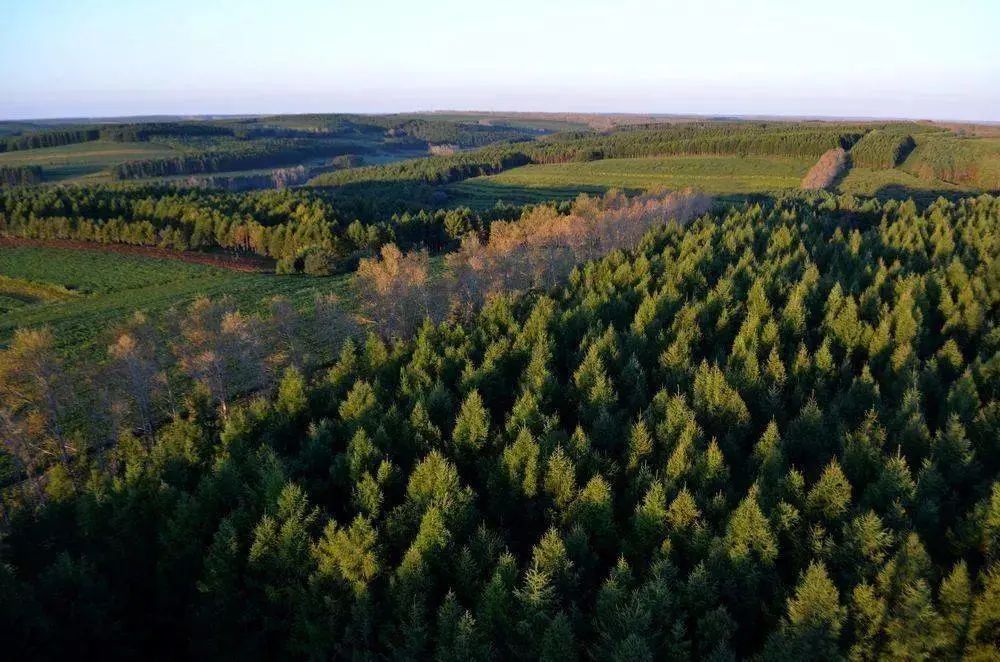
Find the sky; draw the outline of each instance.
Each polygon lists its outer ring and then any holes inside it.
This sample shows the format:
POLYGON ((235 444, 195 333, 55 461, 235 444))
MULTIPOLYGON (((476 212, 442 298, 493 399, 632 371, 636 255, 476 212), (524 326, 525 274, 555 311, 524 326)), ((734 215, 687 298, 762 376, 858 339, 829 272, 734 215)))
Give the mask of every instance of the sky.
POLYGON ((0 0, 0 119, 179 114, 241 114, 321 112, 391 112, 442 109, 866 117, 1000 121, 1000 0, 840 0, 825 3, 808 0, 606 0, 506 0, 488 3, 462 0, 0 0))

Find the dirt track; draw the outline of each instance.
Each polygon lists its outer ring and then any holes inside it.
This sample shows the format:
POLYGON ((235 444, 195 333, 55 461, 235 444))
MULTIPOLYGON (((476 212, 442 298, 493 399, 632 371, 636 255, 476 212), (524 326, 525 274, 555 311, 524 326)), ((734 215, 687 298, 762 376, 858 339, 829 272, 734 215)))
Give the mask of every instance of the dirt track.
POLYGON ((31 247, 97 251, 152 258, 175 260, 244 272, 265 272, 273 270, 273 262, 265 258, 254 256, 244 256, 222 253, 206 253, 190 251, 177 251, 153 247, 118 244, 105 244, 94 242, 55 239, 49 240, 40 240, 9 237, 0 237, 0 247, 31 247))

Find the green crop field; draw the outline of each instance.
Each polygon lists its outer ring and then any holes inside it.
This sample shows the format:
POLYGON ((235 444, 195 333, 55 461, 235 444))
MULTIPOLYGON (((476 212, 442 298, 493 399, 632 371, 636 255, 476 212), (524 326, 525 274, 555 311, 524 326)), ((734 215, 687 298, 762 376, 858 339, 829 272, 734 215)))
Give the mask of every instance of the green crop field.
POLYGON ((148 142, 114 142, 101 140, 46 148, 0 153, 0 166, 13 166, 36 165, 41 167, 46 181, 70 181, 80 179, 90 182, 110 180, 110 176, 106 172, 109 167, 129 160, 177 155, 177 150, 165 145, 148 142))
POLYGON ((714 194, 741 194, 797 188, 813 160, 808 158, 768 156, 672 156, 641 158, 616 159, 558 164, 530 165, 515 168, 493 176, 475 178, 447 187, 451 202, 480 206, 491 204, 490 197, 510 202, 528 202, 572 197, 580 192, 594 193, 613 188, 640 190, 659 188, 679 189, 691 186, 714 194))
POLYGON ((236 272, 203 265, 102 252, 43 248, 4 248, 0 253, 0 283, 14 281, 24 284, 30 283, 40 291, 68 292, 73 294, 63 298, 11 296, 0 286, 0 344, 10 337, 16 328, 46 325, 53 329, 61 350, 68 356, 91 356, 105 339, 107 330, 128 317, 136 310, 160 312, 203 295, 213 297, 230 296, 245 311, 259 310, 270 297, 281 295, 300 305, 306 305, 317 294, 346 292, 346 278, 313 278, 236 272))

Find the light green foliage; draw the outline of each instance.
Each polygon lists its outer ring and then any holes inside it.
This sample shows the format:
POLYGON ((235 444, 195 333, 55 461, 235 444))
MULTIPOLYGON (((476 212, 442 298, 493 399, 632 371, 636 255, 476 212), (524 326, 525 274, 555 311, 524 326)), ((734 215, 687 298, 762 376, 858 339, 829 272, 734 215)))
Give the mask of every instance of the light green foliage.
POLYGON ((368 520, 358 515, 348 528, 339 528, 336 522, 331 520, 324 529, 323 535, 314 548, 313 553, 317 560, 317 571, 320 576, 341 580, 349 584, 356 593, 363 593, 379 571, 379 563, 376 553, 377 534, 368 520))
POLYGON ((848 509, 851 499, 851 486, 837 462, 833 460, 824 470, 818 481, 810 490, 807 497, 809 508, 818 515, 830 520, 835 520, 842 516, 848 509))
POLYGON ((538 490, 539 478, 539 446, 527 429, 522 428, 514 443, 504 450, 502 460, 509 480, 516 486, 525 497, 531 498, 535 496, 538 490))
POLYGON ((761 511, 755 496, 751 495, 742 500, 733 512, 726 527, 726 544, 730 558, 736 562, 755 561, 765 565, 772 565, 777 555, 777 545, 767 520, 761 511))
POLYGON ((803 574, 794 595, 787 600, 787 619, 783 622, 780 630, 769 641, 763 657, 770 660, 799 659, 806 657, 815 657, 819 659, 833 659, 837 657, 837 642, 846 618, 846 609, 840 605, 838 592, 822 563, 812 563, 803 574))
POLYGON ((288 367, 285 371, 278 388, 278 392, 275 406, 280 411, 292 416, 302 413, 308 405, 304 379, 300 372, 294 367, 288 367))
POLYGON ((450 186, 448 190, 462 203, 478 207, 487 206, 487 200, 500 199, 511 202, 530 202, 538 200, 571 199, 580 192, 593 193, 610 189, 645 190, 660 188, 679 189, 692 186, 707 193, 738 194, 795 189, 813 161, 807 158, 772 156, 739 157, 735 156, 672 156, 628 159, 611 159, 580 163, 528 165, 512 169, 500 174, 467 180, 450 186))
POLYGON ((483 401, 478 392, 472 390, 463 403, 453 430, 452 439, 456 447, 464 452, 471 452, 480 448, 486 443, 490 427, 489 415, 484 406, 483 401))
POLYGON ((549 458, 545 476, 545 489, 559 508, 565 508, 573 498, 576 492, 576 479, 575 470, 572 462, 562 447, 557 447, 549 458))

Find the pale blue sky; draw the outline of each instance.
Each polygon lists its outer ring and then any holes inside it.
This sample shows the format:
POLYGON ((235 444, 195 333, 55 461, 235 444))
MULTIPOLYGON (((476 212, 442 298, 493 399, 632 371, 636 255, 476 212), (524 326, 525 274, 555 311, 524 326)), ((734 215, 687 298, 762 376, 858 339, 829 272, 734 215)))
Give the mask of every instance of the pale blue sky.
POLYGON ((1000 120, 1000 0, 834 0, 758 0, 674 1, 506 0, 488 3, 460 0, 0 0, 0 118, 203 113, 361 112, 450 109, 817 115, 1000 120))

